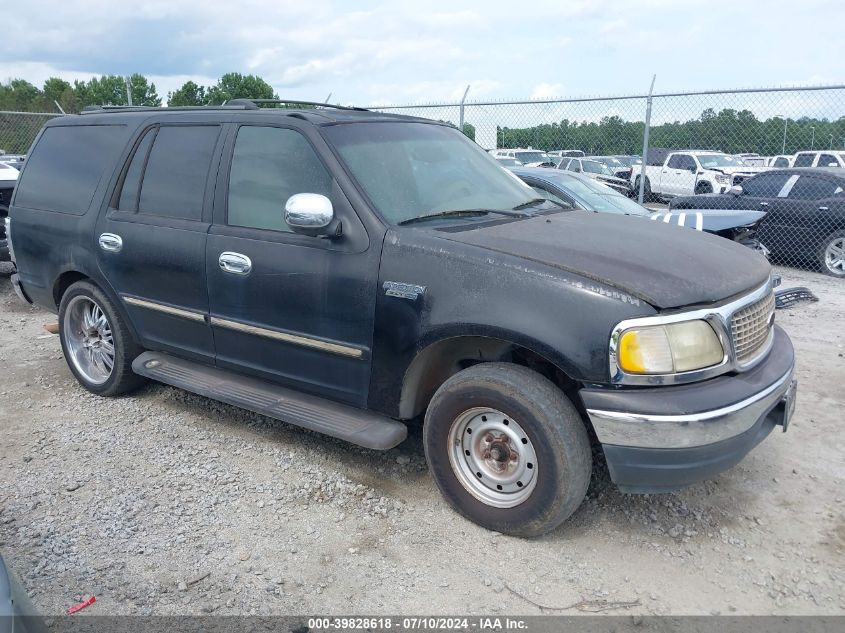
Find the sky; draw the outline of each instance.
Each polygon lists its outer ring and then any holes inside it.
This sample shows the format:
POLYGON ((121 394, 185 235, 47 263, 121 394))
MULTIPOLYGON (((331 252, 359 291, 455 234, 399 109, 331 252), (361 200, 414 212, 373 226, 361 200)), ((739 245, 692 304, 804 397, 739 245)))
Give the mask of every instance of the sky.
POLYGON ((656 91, 845 83, 844 0, 745 0, 741 2, 685 2, 677 0, 534 0, 528 4, 508 1, 345 2, 340 0, 226 0, 162 0, 111 3, 100 0, 27 0, 4 12, 4 34, 0 41, 0 80, 22 77, 39 86, 48 76, 83 80, 95 75, 143 73, 151 78, 162 98, 189 79, 208 86, 227 71, 263 76, 281 97, 322 101, 331 93, 331 102, 364 106, 455 101, 470 84, 468 100, 539 99, 557 96, 612 95, 646 92, 653 73, 657 75, 656 91))

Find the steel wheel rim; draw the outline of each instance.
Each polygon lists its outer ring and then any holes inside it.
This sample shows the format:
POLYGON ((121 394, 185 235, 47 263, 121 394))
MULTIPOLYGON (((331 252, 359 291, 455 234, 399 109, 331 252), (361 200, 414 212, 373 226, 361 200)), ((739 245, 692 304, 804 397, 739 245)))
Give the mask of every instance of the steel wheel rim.
POLYGON ((825 250, 825 265, 830 272, 837 275, 845 275, 845 237, 839 237, 832 240, 827 246, 825 250))
POLYGON ((92 384, 100 385, 106 382, 111 375, 114 367, 115 353, 112 330, 106 314, 98 303, 89 297, 77 296, 72 299, 66 307, 63 328, 65 343, 70 361, 79 374, 92 384))
POLYGON ((448 452, 452 469, 462 486, 478 500, 490 506, 500 508, 512 508, 526 501, 536 487, 538 466, 536 452, 530 439, 518 422, 501 411, 485 407, 469 409, 458 416, 451 425, 448 441, 448 452))

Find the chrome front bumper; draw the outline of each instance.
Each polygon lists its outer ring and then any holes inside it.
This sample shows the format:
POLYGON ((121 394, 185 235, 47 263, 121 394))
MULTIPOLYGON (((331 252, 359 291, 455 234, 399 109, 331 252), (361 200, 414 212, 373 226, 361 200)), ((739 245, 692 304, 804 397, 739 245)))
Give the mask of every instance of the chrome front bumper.
POLYGON ((766 359, 750 371, 737 375, 726 375, 703 382, 677 386, 636 389, 583 389, 580 393, 590 421, 600 442, 606 445, 660 449, 678 449, 704 446, 727 440, 747 432, 781 402, 792 384, 794 369, 794 353, 790 340, 780 328, 775 327, 773 344, 766 359))

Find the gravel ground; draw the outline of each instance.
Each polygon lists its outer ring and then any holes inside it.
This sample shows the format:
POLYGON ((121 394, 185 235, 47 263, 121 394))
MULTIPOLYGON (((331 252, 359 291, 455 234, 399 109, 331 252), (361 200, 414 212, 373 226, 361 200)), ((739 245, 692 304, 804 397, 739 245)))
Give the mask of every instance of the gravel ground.
POLYGON ((162 385, 150 385, 131 397, 104 400, 81 390, 66 368, 57 338, 41 329, 53 316, 17 301, 5 275, 0 277, 0 357, 5 376, 0 392, 0 549, 44 613, 57 614, 89 594, 98 597, 86 614, 340 614, 477 613, 538 614, 537 604, 558 608, 584 601, 581 610, 623 601, 635 604, 625 612, 645 614, 845 614, 845 452, 843 441, 845 362, 845 283, 815 274, 784 269, 784 285, 809 285, 821 301, 777 313, 797 347, 800 387, 797 409, 789 434, 774 433, 737 467, 713 480, 667 496, 620 495, 598 463, 588 498, 567 524, 541 539, 523 540, 488 532, 460 518, 445 505, 427 473, 418 429, 399 448, 383 453, 364 450, 162 385))

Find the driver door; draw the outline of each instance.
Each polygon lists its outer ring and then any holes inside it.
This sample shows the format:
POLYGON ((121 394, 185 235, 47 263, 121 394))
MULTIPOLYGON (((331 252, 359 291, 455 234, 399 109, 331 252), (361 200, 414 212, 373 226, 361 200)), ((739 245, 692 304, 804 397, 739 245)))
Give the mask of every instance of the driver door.
POLYGON ((215 341, 216 364, 307 392, 363 407, 367 400, 381 239, 372 240, 315 147, 322 139, 310 139, 293 126, 240 125, 229 138, 219 176, 213 222, 208 235, 206 254, 210 322, 215 341), (286 201, 296 193, 315 193, 329 197, 343 234, 333 237, 314 237, 292 232, 283 217, 286 201))
POLYGON ((697 165, 696 161, 691 155, 681 154, 674 154, 670 158, 668 163, 662 174, 661 187, 663 192, 673 196, 692 195, 695 189, 697 165))

